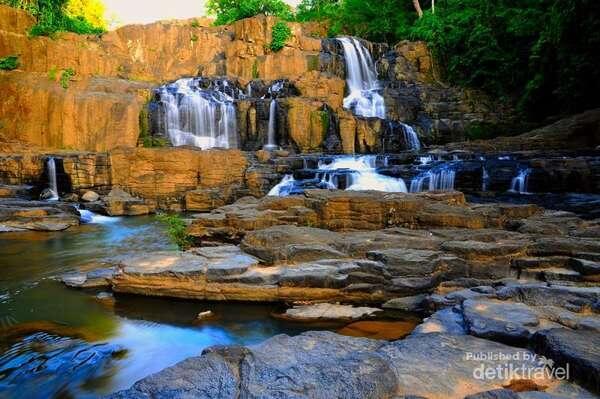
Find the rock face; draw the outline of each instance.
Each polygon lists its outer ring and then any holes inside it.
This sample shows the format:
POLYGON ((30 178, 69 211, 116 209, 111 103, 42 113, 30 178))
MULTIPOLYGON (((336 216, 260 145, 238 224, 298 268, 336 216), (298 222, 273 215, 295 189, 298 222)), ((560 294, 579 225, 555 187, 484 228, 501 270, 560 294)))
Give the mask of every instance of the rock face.
MULTIPOLYGON (((245 194, 264 195, 272 183, 259 181, 264 175, 255 170, 249 170, 249 162, 246 155, 236 150, 219 150, 203 151, 193 148, 120 148, 108 153, 94 153, 63 151, 51 152, 27 152, 20 154, 0 154, 0 181, 15 185, 29 184, 39 187, 48 187, 48 180, 45 174, 45 164, 49 156, 55 158, 61 167, 62 177, 58 182, 60 192, 69 192, 84 193, 92 189, 100 194, 107 194, 116 186, 128 194, 142 199, 150 211, 156 208, 180 210, 184 209, 186 192, 192 191, 187 202, 190 206, 190 210, 208 210, 228 203, 245 194), (211 199, 218 194, 219 201, 215 204, 211 199), (205 197, 199 197, 195 190, 201 190, 205 197)), ((128 214, 121 211, 115 209, 115 214, 128 214)), ((133 210, 133 214, 141 213, 133 210)))
POLYGON ((268 197, 258 200, 248 200, 218 209, 210 214, 197 216, 189 230, 190 234, 201 239, 209 239, 215 237, 239 238, 249 231, 280 224, 292 224, 318 227, 331 230, 345 230, 350 229, 373 230, 396 226, 416 228, 421 227, 458 227, 475 229, 501 227, 511 218, 526 218, 541 211, 535 206, 490 206, 486 205, 466 206, 463 194, 458 192, 413 194, 370 192, 307 190, 303 196, 283 197, 268 197))
POLYGON ((73 206, 64 204, 54 204, 50 202, 17 200, 11 199, 2 199, 0 202, 0 232, 35 230, 40 231, 60 231, 80 224, 80 217, 78 212, 73 206))
POLYGON ((468 142, 452 143, 446 147, 452 149, 471 150, 483 152, 498 151, 524 151, 539 150, 543 151, 573 149, 592 149, 600 145, 600 109, 594 109, 559 121, 555 123, 518 136, 510 137, 502 137, 491 140, 479 140, 468 142))
MULTIPOLYGON (((513 357, 534 358, 531 352, 472 337, 440 334, 427 334, 389 343, 370 339, 345 337, 327 332, 309 332, 293 337, 279 335, 253 347, 213 347, 206 349, 200 357, 191 358, 135 384, 131 389, 114 394, 110 398, 181 397, 212 397, 229 398, 259 396, 267 398, 283 397, 316 398, 342 397, 348 398, 424 397, 429 398, 461 398, 468 395, 509 386, 512 381, 501 376, 490 379, 477 379, 474 375, 475 368, 495 368, 498 363, 490 360, 476 361, 465 360, 465 353, 485 353, 492 352, 513 357)), ((524 380, 531 388, 542 387, 549 393, 557 389, 558 382, 538 377, 524 380)), ((514 367, 540 367, 533 361, 522 360, 514 362, 514 367)))
MULTIPOLYGON (((30 37, 26 34, 34 19, 25 12, 0 5, 0 56, 18 54, 20 63, 19 71, 0 72, 0 87, 7 98, 0 107, 0 117, 4 122, 4 140, 17 140, 47 148, 70 148, 80 150, 108 151, 121 146, 134 147, 140 133, 147 133, 138 122, 146 117, 142 109, 150 97, 150 86, 188 76, 227 77, 243 88, 251 81, 262 84, 286 78, 300 95, 282 99, 281 127, 290 131, 282 135, 282 145, 294 151, 366 152, 382 150, 381 142, 386 128, 380 121, 357 118, 342 108, 345 85, 345 70, 342 47, 334 39, 323 39, 323 29, 312 24, 288 23, 292 34, 282 50, 274 52, 269 49, 276 17, 258 16, 238 21, 228 26, 214 27, 205 19, 158 22, 146 25, 131 25, 97 36, 62 33, 58 38, 30 37), (57 81, 66 69, 76 73, 65 90, 57 81)), ((480 122, 495 123, 506 115, 481 93, 453 88, 437 83, 431 55, 424 43, 402 42, 393 47, 363 41, 373 54, 383 82, 389 117, 414 124, 426 142, 446 142, 453 138, 462 138, 469 126, 480 122)), ((244 149, 254 150, 263 145, 260 113, 264 106, 241 100, 238 104, 238 123, 244 149)))
POLYGON ((143 105, 150 93, 151 85, 141 82, 130 81, 114 78, 88 77, 77 77, 66 90, 57 82, 40 73, 14 72, 0 72, 0 86, 6 97, 0 105, 0 113, 3 123, 2 132, 6 139, 14 139, 48 148, 74 149, 92 151, 106 151, 120 146, 133 147, 137 145, 139 133, 139 116, 143 105))

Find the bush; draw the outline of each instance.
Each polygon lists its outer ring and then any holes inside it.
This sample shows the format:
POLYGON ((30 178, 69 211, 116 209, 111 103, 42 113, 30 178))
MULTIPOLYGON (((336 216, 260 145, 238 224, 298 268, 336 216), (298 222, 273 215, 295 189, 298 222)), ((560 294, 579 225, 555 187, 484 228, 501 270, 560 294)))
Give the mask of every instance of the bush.
POLYGON ((167 226, 167 233, 172 242, 176 244, 182 251, 191 247, 193 243, 192 237, 188 235, 186 230, 187 226, 185 222, 181 216, 176 214, 171 214, 161 213, 156 215, 156 219, 167 226))
POLYGON ((238 20, 254 16, 259 14, 272 15, 288 20, 293 16, 291 8, 282 0, 208 0, 206 6, 209 13, 216 16, 215 25, 222 25, 229 24, 238 20))
POLYGON ((278 21, 272 28, 272 40, 269 46, 271 50, 276 52, 281 50, 285 45, 288 39, 292 36, 290 27, 286 23, 282 21, 278 21))
POLYGON ((18 56, 13 55, 2 58, 0 58, 0 70, 13 70, 17 68, 18 68, 19 64, 18 56))
POLYGON ((17 8, 23 9, 29 12, 36 18, 37 22, 31 29, 29 34, 33 36, 51 36, 60 31, 67 31, 82 34, 100 34, 106 31, 106 23, 103 16, 104 12, 104 5, 98 0, 0 0, 0 4, 5 4, 17 8))
POLYGON ((76 74, 73 68, 66 68, 68 69, 63 69, 60 78, 59 82, 63 89, 67 89, 73 76, 76 74))

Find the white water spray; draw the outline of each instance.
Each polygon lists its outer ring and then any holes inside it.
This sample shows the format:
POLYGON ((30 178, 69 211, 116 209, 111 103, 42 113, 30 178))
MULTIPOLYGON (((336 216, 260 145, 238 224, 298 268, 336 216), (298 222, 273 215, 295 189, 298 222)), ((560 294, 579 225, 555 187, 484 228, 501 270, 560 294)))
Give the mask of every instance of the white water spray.
POLYGON ((58 188, 57 184, 56 163, 54 157, 47 158, 47 171, 49 183, 49 189, 52 193, 52 197, 48 199, 54 201, 59 200, 58 188))
POLYGON ((343 45, 346 67, 346 80, 349 93, 343 102, 344 108, 352 110, 355 115, 367 117, 376 117, 381 119, 385 119, 385 105, 383 96, 381 94, 381 86, 378 80, 374 64, 371 56, 368 50, 356 39, 352 37, 343 37, 336 39, 343 45))
POLYGON ((205 149, 214 147, 231 148, 238 148, 238 137, 233 89, 229 87, 227 81, 213 82, 211 88, 207 89, 200 88, 198 79, 185 78, 159 88, 158 92, 162 109, 162 124, 166 135, 174 146, 190 145, 205 149))

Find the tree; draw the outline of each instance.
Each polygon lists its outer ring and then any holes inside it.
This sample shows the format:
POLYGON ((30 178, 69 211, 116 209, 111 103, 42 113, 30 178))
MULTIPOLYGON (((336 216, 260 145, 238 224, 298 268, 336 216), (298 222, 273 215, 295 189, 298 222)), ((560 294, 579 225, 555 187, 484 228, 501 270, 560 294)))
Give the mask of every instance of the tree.
POLYGON ((65 8, 65 14, 73 18, 80 18, 89 22, 92 26, 106 30, 107 24, 104 17, 105 11, 105 5, 99 0, 69 0, 65 8))
POLYGON ((220 25, 229 24, 238 20, 254 16, 259 14, 272 15, 285 19, 291 19, 293 14, 291 8, 282 0, 208 0, 206 6, 209 14, 216 16, 215 24, 220 25))
POLYGON ((416 11, 419 18, 422 18, 423 16, 423 12, 421 8, 419 0, 413 0, 413 5, 416 11))

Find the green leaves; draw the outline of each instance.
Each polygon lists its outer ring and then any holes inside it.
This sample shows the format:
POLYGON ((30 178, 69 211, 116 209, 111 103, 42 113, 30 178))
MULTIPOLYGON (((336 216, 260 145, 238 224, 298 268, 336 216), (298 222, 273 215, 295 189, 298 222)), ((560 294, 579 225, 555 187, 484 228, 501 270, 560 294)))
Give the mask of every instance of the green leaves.
POLYGON ((292 36, 290 27, 286 23, 282 21, 278 21, 272 28, 272 40, 269 46, 272 51, 276 52, 282 49, 289 38, 292 36))
POLYGON ((215 25, 220 25, 229 24, 238 20, 254 16, 259 14, 272 15, 287 20, 291 19, 293 15, 291 8, 282 0, 208 0, 206 6, 209 13, 216 16, 215 25))
POLYGON ((11 55, 6 57, 0 58, 0 70, 13 70, 17 68, 18 68, 19 64, 18 56, 14 55, 11 55))
POLYGON ((187 249, 191 247, 193 243, 192 237, 187 234, 187 226, 181 215, 173 214, 160 213, 156 215, 156 219, 167 226, 167 233, 172 241, 181 249, 183 250, 187 249))

